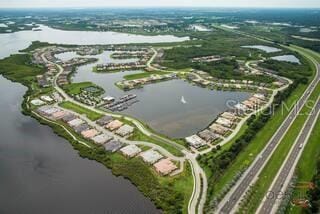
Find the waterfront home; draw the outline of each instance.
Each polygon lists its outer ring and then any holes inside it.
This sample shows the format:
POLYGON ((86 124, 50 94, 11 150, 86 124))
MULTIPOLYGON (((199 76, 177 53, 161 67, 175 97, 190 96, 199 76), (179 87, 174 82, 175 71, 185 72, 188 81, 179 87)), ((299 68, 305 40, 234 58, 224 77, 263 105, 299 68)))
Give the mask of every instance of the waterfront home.
POLYGON ((248 107, 245 105, 241 103, 236 104, 234 107, 236 107, 234 108, 240 111, 243 111, 244 112, 248 110, 248 107))
POLYGON ((201 139, 198 135, 194 135, 190 136, 185 138, 185 139, 187 143, 191 146, 195 148, 198 148, 205 145, 206 143, 205 141, 201 139))
POLYGON ((89 128, 90 130, 90 126, 88 124, 84 123, 82 124, 81 124, 77 126, 73 127, 74 131, 80 134, 81 133, 84 131, 88 130, 89 128))
POLYGON ((89 139, 94 137, 100 133, 95 129, 90 129, 88 130, 82 131, 81 134, 83 137, 89 139))
POLYGON ((36 76, 38 84, 40 87, 49 87, 50 85, 49 81, 48 81, 46 76, 44 75, 38 75, 36 76))
POLYGON ((117 120, 114 120, 112 121, 106 125, 106 128, 110 130, 111 131, 113 131, 121 127, 123 124, 121 121, 117 120))
POLYGON ((122 126, 116 131, 116 135, 117 134, 123 137, 128 136, 133 133, 134 129, 135 128, 129 125, 126 124, 122 126))
POLYGON ((229 120, 225 118, 221 117, 220 117, 218 118, 217 118, 216 122, 215 120, 216 123, 229 128, 233 125, 232 121, 229 120))
POLYGON ((142 151, 138 146, 134 145, 129 145, 127 146, 126 146, 120 149, 121 153, 125 156, 131 158, 137 155, 138 154, 142 151))
POLYGON ((74 127, 82 124, 85 123, 84 121, 78 118, 75 119, 68 122, 68 124, 69 126, 74 127))
POLYGON ((210 130, 217 134, 221 135, 225 135, 227 133, 228 129, 216 123, 213 123, 209 128, 210 130))
POLYGON ((105 126, 106 125, 113 120, 112 116, 106 115, 96 121, 97 124, 101 126, 105 126))
POLYGON ((62 110, 57 112, 56 112, 52 114, 52 117, 57 120, 63 118, 67 113, 68 112, 62 110))
POLYGON ((178 168, 177 167, 169 158, 165 158, 167 159, 163 159, 153 165, 154 166, 156 171, 160 174, 163 175, 167 175, 178 168))
POLYGON ((61 111, 61 110, 55 107, 49 107, 49 108, 43 111, 43 114, 47 116, 51 116, 52 114, 56 112, 61 111))
POLYGON ((263 94, 262 94, 257 93, 252 96, 256 98, 257 98, 263 101, 267 100, 266 99, 265 95, 263 94))
POLYGON ((227 112, 225 112, 221 114, 221 117, 225 118, 231 121, 235 121, 237 118, 233 113, 227 112))
POLYGON ((142 157, 143 161, 149 164, 153 164, 157 162, 158 161, 163 158, 163 155, 162 155, 158 152, 154 150, 151 149, 141 153, 140 156, 142 157))
POLYGON ((54 101, 50 96, 44 95, 39 98, 42 100, 48 102, 53 102, 54 101))
POLYGON ((246 100, 241 103, 244 104, 247 108, 252 109, 256 106, 256 104, 248 100, 246 100))
POLYGON ((200 137, 208 143, 210 143, 214 141, 219 138, 215 133, 208 129, 206 129, 198 133, 199 138, 200 137))
POLYGON ((91 139, 94 143, 99 144, 101 145, 106 143, 113 139, 113 137, 106 134, 101 134, 99 135, 98 135, 94 137, 91 139))
POLYGON ((255 97, 252 97, 248 99, 248 101, 253 103, 257 105, 261 104, 263 102, 261 100, 255 97))
POLYGON ((38 106, 43 105, 46 103, 39 99, 35 99, 30 102, 32 105, 38 106))
POLYGON ((77 116, 75 116, 75 115, 71 113, 68 113, 61 118, 62 121, 67 123, 68 122, 77 118, 77 116))
POLYGON ((121 147, 123 147, 124 144, 121 142, 116 140, 112 140, 110 141, 105 144, 104 145, 105 150, 110 152, 114 152, 118 151, 121 147))

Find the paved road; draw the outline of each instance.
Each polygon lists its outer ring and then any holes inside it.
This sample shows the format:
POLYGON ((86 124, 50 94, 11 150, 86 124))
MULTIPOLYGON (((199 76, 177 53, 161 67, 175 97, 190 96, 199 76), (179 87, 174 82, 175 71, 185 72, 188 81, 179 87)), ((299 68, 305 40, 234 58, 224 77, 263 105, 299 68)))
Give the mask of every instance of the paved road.
MULTIPOLYGON (((191 165, 194 183, 194 187, 193 189, 192 196, 189 201, 188 208, 188 213, 192 214, 199 213, 203 213, 203 208, 206 200, 207 180, 206 176, 204 172, 196 160, 196 155, 189 152, 186 148, 179 144, 171 140, 158 135, 145 128, 139 121, 133 118, 124 115, 124 119, 125 119, 133 123, 142 133, 146 135, 157 139, 169 145, 173 146, 183 152, 191 165), (199 205, 197 208, 198 202, 199 200, 199 205)), ((42 58, 45 62, 55 64, 59 70, 53 81, 53 87, 63 96, 65 100, 72 102, 78 105, 91 110, 105 115, 109 115, 118 118, 123 117, 123 115, 117 114, 108 113, 104 111, 95 108, 91 106, 86 105, 75 100, 66 93, 57 83, 57 79, 60 74, 64 71, 63 67, 58 64, 53 63, 49 61, 42 54, 42 58)), ((153 48, 154 53, 153 57, 149 60, 148 64, 150 67, 152 60, 156 57, 157 52, 153 48)))
POLYGON ((316 75, 314 79, 300 99, 298 101, 295 106, 273 136, 264 149, 258 156, 253 163, 238 182, 220 203, 217 209, 219 213, 233 213, 238 205, 238 203, 244 194, 253 183, 258 177, 263 168, 270 158, 275 149, 284 136, 291 125, 302 108, 317 84, 318 84, 320 77, 319 73, 320 67, 313 59, 312 61, 317 67, 316 75))
POLYGON ((303 150, 303 146, 307 143, 308 139, 318 117, 320 112, 320 103, 319 98, 312 111, 304 125, 290 153, 281 169, 276 177, 272 186, 268 192, 268 198, 267 196, 260 207, 259 206, 258 213, 263 214, 275 213, 281 201, 281 193, 284 193, 291 179, 296 165, 301 155, 303 150))

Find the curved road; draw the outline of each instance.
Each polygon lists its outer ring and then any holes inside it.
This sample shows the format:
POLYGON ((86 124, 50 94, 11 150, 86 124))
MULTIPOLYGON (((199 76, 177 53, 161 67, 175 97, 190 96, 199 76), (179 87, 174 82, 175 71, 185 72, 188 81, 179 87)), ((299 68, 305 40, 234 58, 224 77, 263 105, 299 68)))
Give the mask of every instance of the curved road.
MULTIPOLYGON (((196 155, 191 153, 183 146, 171 140, 158 135, 152 132, 146 128, 137 120, 133 118, 119 114, 115 114, 106 112, 95 108, 91 106, 88 106, 75 100, 68 95, 57 83, 57 78, 64 70, 62 66, 58 64, 48 61, 43 53, 41 56, 45 62, 53 64, 57 66, 59 70, 53 81, 53 86, 66 100, 74 103, 78 105, 91 110, 92 111, 117 118, 123 117, 127 120, 133 123, 141 132, 147 136, 152 137, 176 148, 184 153, 187 159, 191 165, 194 183, 194 187, 193 189, 192 196, 189 201, 188 208, 188 213, 192 214, 199 213, 203 213, 203 208, 206 200, 207 180, 206 176, 204 172, 196 160, 196 155), (199 201, 199 207, 197 205, 199 201)), ((152 61, 156 56, 157 52, 153 48, 154 54, 147 64, 150 66, 152 61)))
POLYGON ((284 121, 281 125, 263 150, 258 156, 253 163, 237 183, 220 203, 217 209, 219 213, 233 213, 235 212, 239 202, 245 193, 253 183, 257 180, 260 173, 270 158, 278 144, 279 144, 289 128, 296 118, 298 114, 308 99, 311 93, 315 88, 319 81, 320 77, 319 73, 320 67, 318 63, 310 56, 300 51, 300 54, 304 55, 314 63, 316 67, 316 74, 313 80, 307 89, 284 121))

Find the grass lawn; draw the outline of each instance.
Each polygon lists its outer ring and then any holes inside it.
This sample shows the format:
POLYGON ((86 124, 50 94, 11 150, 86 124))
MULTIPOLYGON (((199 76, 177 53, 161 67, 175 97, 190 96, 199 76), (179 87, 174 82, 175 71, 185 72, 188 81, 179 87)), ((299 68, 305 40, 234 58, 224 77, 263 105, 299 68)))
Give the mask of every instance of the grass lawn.
POLYGON ((74 83, 68 84, 64 86, 63 87, 64 90, 69 94, 79 94, 81 93, 83 89, 90 87, 92 87, 96 88, 101 91, 103 91, 103 89, 102 89, 93 83, 91 82, 81 82, 79 83, 74 83))
MULTIPOLYGON (((259 176, 259 178, 252 188, 252 193, 248 199, 246 204, 243 207, 245 212, 254 213, 258 207, 261 201, 264 197, 273 180, 286 158, 289 152, 305 122, 307 118, 309 113, 311 112, 312 108, 304 106, 302 110, 295 120, 278 146, 272 155, 270 159, 259 176)), ((309 100, 314 101, 313 105, 318 97, 320 93, 320 85, 318 85, 315 91, 310 96, 309 100)))
MULTIPOLYGON (((317 164, 315 160, 320 156, 320 149, 319 144, 320 134, 319 129, 320 131, 320 119, 318 119, 314 128, 311 134, 307 144, 305 146, 301 157, 298 163, 296 170, 297 182, 306 182, 311 181, 313 176, 316 172, 316 164, 317 164)), ((298 214, 302 212, 302 208, 289 204, 287 208, 287 213, 296 214, 298 214)), ((295 189, 293 193, 293 198, 301 193, 299 190, 295 189)))
POLYGON ((60 104, 59 105, 64 108, 74 111, 80 114, 85 114, 90 120, 94 121, 102 117, 104 115, 96 112, 95 112, 83 107, 73 103, 69 101, 65 101, 60 104))
POLYGON ((128 159, 118 153, 113 153, 110 157, 112 164, 113 173, 117 175, 119 174, 123 174, 126 176, 130 176, 131 181, 136 184, 139 190, 149 197, 158 204, 162 204, 162 208, 164 208, 165 213, 173 213, 178 212, 187 213, 187 209, 189 200, 192 193, 193 187, 193 180, 190 165, 186 162, 185 169, 182 173, 172 177, 168 176, 163 177, 158 175, 152 167, 144 163, 139 157, 128 159), (175 210, 174 206, 175 207, 180 207, 181 205, 181 210, 175 210), (168 212, 169 209, 172 212, 168 212))
POLYGON ((193 179, 190 164, 186 161, 185 163, 184 170, 181 174, 171 177, 161 177, 160 179, 160 183, 163 184, 168 184, 169 182, 173 183, 173 188, 177 190, 179 192, 183 193, 184 197, 183 209, 183 213, 188 213, 188 203, 190 198, 192 194, 193 188, 193 179))
POLYGON ((170 74, 170 72, 157 71, 154 71, 150 72, 145 72, 134 74, 126 75, 122 77, 126 80, 132 80, 137 79, 144 78, 148 77, 152 75, 161 75, 170 74))
MULTIPOLYGON (((133 135, 129 138, 129 140, 142 141, 153 143, 162 147, 168 151, 172 154, 176 156, 181 157, 183 156, 183 153, 181 151, 170 145, 156 140, 153 138, 147 136, 142 133, 139 130, 135 129, 135 131, 133 135)), ((125 121, 126 123, 128 122, 126 121, 125 121)))

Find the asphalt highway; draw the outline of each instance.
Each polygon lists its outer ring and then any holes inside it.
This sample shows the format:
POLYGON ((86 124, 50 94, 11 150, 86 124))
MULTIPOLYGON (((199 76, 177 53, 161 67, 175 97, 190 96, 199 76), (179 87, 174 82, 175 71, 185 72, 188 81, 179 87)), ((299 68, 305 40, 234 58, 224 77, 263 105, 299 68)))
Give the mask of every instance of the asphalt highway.
POLYGON ((284 195, 283 196, 284 190, 283 192, 284 185, 286 181, 290 180, 290 173, 294 169, 299 158, 303 147, 307 141, 309 136, 318 117, 320 110, 320 101, 318 100, 313 110, 300 133, 296 141, 292 150, 280 172, 277 177, 272 187, 269 191, 268 197, 266 197, 258 213, 261 214, 268 214, 272 211, 275 206, 277 199, 283 199, 284 195))
POLYGON ((305 92, 298 101, 292 110, 273 136, 264 149, 260 154, 255 160, 244 175, 236 185, 230 192, 222 201, 218 207, 218 213, 232 213, 240 200, 251 184, 255 181, 265 165, 267 163, 278 144, 279 144, 289 128, 302 108, 312 92, 315 88, 319 81, 320 77, 319 72, 320 68, 319 64, 314 63, 317 65, 317 71, 316 75, 314 79, 305 92))

